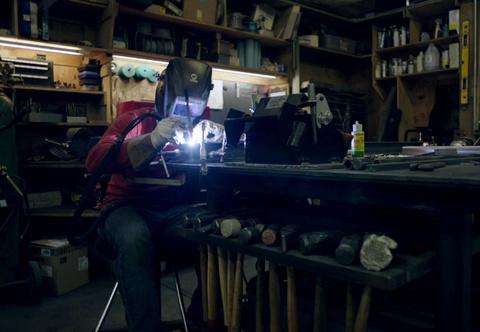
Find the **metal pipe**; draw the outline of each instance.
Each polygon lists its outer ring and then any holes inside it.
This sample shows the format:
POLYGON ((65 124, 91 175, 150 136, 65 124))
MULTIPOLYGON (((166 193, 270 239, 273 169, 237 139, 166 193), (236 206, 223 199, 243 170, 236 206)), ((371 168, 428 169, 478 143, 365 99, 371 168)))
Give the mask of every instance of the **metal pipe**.
POLYGON ((112 291, 107 302, 106 306, 94 331, 97 332, 99 332, 102 328, 105 321, 105 319, 109 312, 114 298, 117 292, 119 284, 120 283, 116 282, 112 291))

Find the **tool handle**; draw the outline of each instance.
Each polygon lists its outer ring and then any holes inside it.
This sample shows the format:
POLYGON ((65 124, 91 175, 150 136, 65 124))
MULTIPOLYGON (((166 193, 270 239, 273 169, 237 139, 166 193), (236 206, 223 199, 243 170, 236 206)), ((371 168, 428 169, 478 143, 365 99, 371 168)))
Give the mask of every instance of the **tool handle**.
POLYGON ((297 303, 296 284, 295 271, 293 267, 289 266, 285 269, 287 269, 287 305, 288 327, 288 332, 299 332, 298 325, 298 314, 297 303))
POLYGON ((207 263, 207 303, 208 307, 207 312, 207 318, 209 327, 215 327, 217 319, 218 309, 218 301, 217 303, 218 295, 218 282, 217 259, 216 254, 214 249, 211 245, 207 245, 208 262, 207 263))
POLYGON ((278 267, 275 263, 271 262, 269 264, 269 296, 270 318, 270 332, 280 332, 281 330, 280 321, 281 323, 280 310, 280 283, 278 271, 278 267))

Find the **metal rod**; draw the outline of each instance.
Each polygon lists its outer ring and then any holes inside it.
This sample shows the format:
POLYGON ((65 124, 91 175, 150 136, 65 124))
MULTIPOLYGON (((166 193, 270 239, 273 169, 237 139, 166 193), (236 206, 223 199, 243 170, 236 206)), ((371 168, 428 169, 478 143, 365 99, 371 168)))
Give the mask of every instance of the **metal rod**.
POLYGON ((108 300, 105 308, 100 318, 94 331, 97 332, 99 332, 102 328, 103 325, 105 321, 105 319, 109 312, 114 298, 118 289, 119 284, 118 281, 115 284, 113 289, 108 300))
POLYGON ((175 284, 178 301, 180 311, 182 318, 183 323, 185 332, 189 331, 185 312, 185 308, 183 298, 182 291, 181 291, 179 278, 178 271, 177 269, 174 270, 175 280, 175 284))
POLYGON ((170 174, 165 160, 163 155, 160 155, 160 159, 162 163, 166 177, 169 178, 170 178, 170 174))

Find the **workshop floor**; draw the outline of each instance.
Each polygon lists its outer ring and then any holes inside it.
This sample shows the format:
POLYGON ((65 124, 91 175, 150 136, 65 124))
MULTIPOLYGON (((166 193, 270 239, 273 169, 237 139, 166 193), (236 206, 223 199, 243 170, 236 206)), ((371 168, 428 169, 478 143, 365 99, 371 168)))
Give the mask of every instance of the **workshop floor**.
MULTIPOLYGON (((36 305, 14 304, 0 304, 0 332, 7 332, 74 332, 93 331, 109 296, 115 281, 112 275, 103 275, 94 279, 88 284, 80 288, 58 297, 50 296, 43 297, 40 303, 36 305)), ((181 318, 176 297, 173 274, 162 275, 162 314, 164 320, 177 320, 181 318)), ((116 296, 110 312, 104 326, 104 330, 126 330, 126 325, 123 305, 120 296, 116 296)), ((192 294, 197 285, 194 269, 184 269, 179 271, 180 281, 185 299, 185 304, 188 308, 192 294)), ((249 278, 255 274, 254 260, 250 258, 245 260, 245 274, 249 278)))
MULTIPOLYGON (((115 281, 113 276, 102 276, 96 278, 88 284, 78 289, 58 297, 44 297, 38 305, 24 305, 0 304, 0 331, 5 332, 33 331, 38 332, 74 332, 93 331, 109 296, 115 281)), ((175 320, 180 318, 176 297, 173 274, 162 276, 162 307, 164 320, 175 320)), ((120 296, 116 296, 110 312, 104 326, 104 330, 126 330, 126 325, 124 311, 120 296)), ((180 279, 185 298, 186 305, 190 305, 190 299, 197 284, 193 269, 180 270, 180 279)))

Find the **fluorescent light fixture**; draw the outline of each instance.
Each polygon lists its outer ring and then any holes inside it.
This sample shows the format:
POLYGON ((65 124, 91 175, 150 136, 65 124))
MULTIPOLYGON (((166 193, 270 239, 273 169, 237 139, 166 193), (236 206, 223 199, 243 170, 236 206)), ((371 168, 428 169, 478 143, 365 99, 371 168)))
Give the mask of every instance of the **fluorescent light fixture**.
MULTIPOLYGON (((262 74, 242 71, 232 70, 219 68, 215 68, 213 64, 213 71, 216 72, 228 73, 232 74, 248 76, 267 79, 274 79, 277 77, 274 75, 262 74)), ((154 60, 143 58, 129 56, 119 55, 113 55, 113 60, 118 59, 150 63, 161 65, 168 65, 168 61, 158 60, 154 60)))
POLYGON ((273 75, 263 74, 248 72, 234 70, 230 70, 226 69, 212 67, 214 72, 219 72, 235 74, 240 75, 249 76, 261 78, 270 79, 274 79, 277 77, 273 75))
POLYGON ((130 61, 135 61, 142 62, 151 63, 164 66, 168 65, 168 61, 156 60, 154 60, 142 58, 128 56, 118 55, 113 55, 113 59, 120 59, 130 61))
POLYGON ((63 54, 74 55, 81 55, 81 49, 78 47, 62 45, 48 43, 35 41, 25 40, 15 38, 7 37, 0 37, 0 46, 13 48, 17 48, 30 50, 37 51, 57 53, 63 54))

